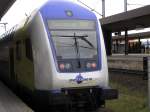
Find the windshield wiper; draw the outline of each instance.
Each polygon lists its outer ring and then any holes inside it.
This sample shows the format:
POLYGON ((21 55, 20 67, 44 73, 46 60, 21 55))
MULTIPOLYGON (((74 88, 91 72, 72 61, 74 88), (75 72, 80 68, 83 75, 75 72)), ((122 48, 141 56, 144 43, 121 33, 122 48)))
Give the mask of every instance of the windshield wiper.
POLYGON ((84 37, 88 37, 88 35, 84 35, 86 36, 76 36, 79 38, 84 41, 88 44, 93 48, 94 48, 93 44, 88 40, 84 37))
MULTIPOLYGON (((59 42, 54 41, 57 42, 55 43, 61 44, 62 47, 74 47, 74 44, 70 44, 59 42)), ((81 48, 89 49, 93 50, 93 48, 80 45, 78 46, 81 48)))
POLYGON ((76 53, 76 57, 78 61, 78 68, 81 68, 80 56, 79 47, 80 47, 78 41, 78 39, 80 39, 84 41, 93 49, 94 47, 92 43, 84 37, 88 37, 88 35, 80 35, 82 36, 76 35, 74 32, 74 35, 53 35, 51 36, 58 37, 72 37, 74 40, 74 44, 76 53))
POLYGON ((75 35, 75 32, 74 35, 53 35, 51 36, 60 37, 68 37, 77 38, 82 40, 86 42, 91 48, 95 48, 93 44, 88 40, 84 37, 88 37, 88 35, 75 35))
MULTIPOLYGON (((80 55, 79 48, 79 44, 76 37, 75 39, 74 37, 75 42, 74 42, 76 53, 76 57, 78 61, 78 68, 81 68, 80 55)), ((74 36, 75 38, 75 34, 74 32, 74 36)))

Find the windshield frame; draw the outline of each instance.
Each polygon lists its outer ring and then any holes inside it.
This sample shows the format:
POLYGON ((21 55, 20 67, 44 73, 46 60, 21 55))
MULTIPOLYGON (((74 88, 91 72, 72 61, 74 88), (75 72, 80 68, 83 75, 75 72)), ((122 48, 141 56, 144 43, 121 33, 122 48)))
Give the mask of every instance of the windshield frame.
POLYGON ((56 54, 58 56, 63 58, 61 59, 76 59, 78 53, 80 56, 78 58, 88 59, 95 58, 93 56, 98 54, 98 50, 97 46, 98 48, 97 42, 96 31, 79 31, 73 30, 71 31, 65 30, 61 31, 49 31, 51 32, 51 36, 53 40, 54 46, 55 44, 56 54), (65 54, 65 50, 70 51, 70 53, 66 52, 65 54), (64 32, 68 33, 66 34, 68 35, 63 35, 64 32), (87 33, 86 34, 88 35, 81 35, 83 34, 87 33), (75 52, 78 51, 80 52, 75 52))
MULTIPOLYGON (((97 63, 97 69, 95 70, 101 70, 101 49, 100 36, 99 29, 99 25, 97 20, 83 19, 72 19, 74 20, 78 20, 76 21, 80 20, 91 21, 95 22, 95 31, 94 29, 92 30, 96 32, 97 47, 97 61, 96 59, 97 63)), ((50 45, 52 49, 52 52, 56 67, 57 71, 58 72, 62 73, 59 68, 58 66, 58 62, 56 50, 53 40, 51 36, 51 31, 56 31, 61 30, 65 31, 66 30, 72 30, 72 29, 54 29, 50 30, 48 25, 48 21, 52 20, 54 19, 48 19, 47 22, 47 26, 46 24, 47 28, 48 32, 47 30, 49 41, 50 41, 50 45)), ((84 31, 88 31, 90 29, 81 29, 84 31)), ((74 73, 79 73, 79 71, 75 71, 74 73)), ((59 20, 67 20, 65 19, 56 19, 59 20)), ((84 72, 86 71, 80 71, 80 73, 84 72)), ((73 29, 73 31, 74 30, 76 29, 73 29)), ((69 61, 71 60, 70 58, 69 61)), ((79 30, 78 28, 77 30, 79 30)))

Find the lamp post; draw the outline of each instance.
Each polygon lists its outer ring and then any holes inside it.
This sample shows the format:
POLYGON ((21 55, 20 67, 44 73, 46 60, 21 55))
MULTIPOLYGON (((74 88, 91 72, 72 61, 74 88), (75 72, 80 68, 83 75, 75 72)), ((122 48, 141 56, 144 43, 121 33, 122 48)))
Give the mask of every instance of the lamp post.
POLYGON ((138 4, 136 3, 137 4, 132 3, 128 3, 128 1, 126 0, 124 0, 124 12, 127 12, 128 11, 128 7, 129 5, 140 6, 146 6, 142 4, 138 4))
POLYGON ((105 0, 102 0, 102 17, 105 17, 105 0))
POLYGON ((124 0, 124 12, 127 12, 127 4, 128 6, 127 0, 124 0))
POLYGON ((150 111, 150 57, 148 57, 148 105, 150 111))
MULTIPOLYGON (((128 29, 126 29, 125 32, 125 55, 128 55, 128 29)), ((127 0, 124 0, 124 12, 127 12, 127 0)))

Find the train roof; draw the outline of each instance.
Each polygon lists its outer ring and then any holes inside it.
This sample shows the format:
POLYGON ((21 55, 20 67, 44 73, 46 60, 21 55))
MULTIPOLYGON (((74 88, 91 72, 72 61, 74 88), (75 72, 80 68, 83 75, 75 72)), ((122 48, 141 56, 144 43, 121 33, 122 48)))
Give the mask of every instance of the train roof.
POLYGON ((49 19, 61 19, 59 18, 66 19, 89 19, 93 20, 91 19, 95 20, 96 19, 96 15, 92 12, 86 8, 72 1, 66 0, 50 0, 46 3, 44 3, 46 4, 42 6, 39 10, 44 18, 49 19), (69 16, 68 14, 67 16, 67 11, 68 13, 69 11, 73 14, 69 16))
POLYGON ((48 19, 76 19, 91 20, 95 20, 97 19, 95 14, 88 9, 72 1, 66 0, 50 0, 43 5, 43 6, 38 9, 35 9, 32 13, 30 17, 26 18, 18 24, 16 25, 8 31, 1 35, 0 38, 0 42, 4 42, 5 41, 7 42, 13 39, 12 37, 11 39, 9 35, 14 34, 17 30, 21 28, 27 24, 34 15, 38 12, 40 12, 43 18, 48 19), (67 12, 71 12, 72 14, 70 17, 67 13, 67 12))

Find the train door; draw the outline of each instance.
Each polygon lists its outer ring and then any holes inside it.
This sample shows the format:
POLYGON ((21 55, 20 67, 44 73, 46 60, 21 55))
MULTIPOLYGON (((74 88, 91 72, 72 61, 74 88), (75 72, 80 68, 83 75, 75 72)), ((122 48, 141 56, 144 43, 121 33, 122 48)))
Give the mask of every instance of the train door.
POLYGON ((9 48, 9 68, 10 72, 9 70, 10 74, 10 80, 12 84, 12 87, 15 87, 16 85, 16 80, 17 82, 14 70, 14 49, 13 48, 9 48))
POLYGON ((33 71, 34 67, 33 68, 32 54, 32 50, 30 40, 29 38, 22 37, 22 39, 16 41, 15 44, 16 48, 15 49, 15 74, 17 75, 17 79, 20 86, 26 89, 33 90, 34 88, 34 78, 33 80, 34 76, 32 75, 34 75, 33 71))
POLYGON ((14 72, 14 52, 13 48, 10 48, 9 51, 10 56, 9 54, 10 58, 10 75, 11 79, 15 79, 14 72))
POLYGON ((27 38, 24 39, 24 65, 23 66, 25 70, 24 74, 27 78, 27 79, 26 83, 29 89, 32 90, 34 89, 34 66, 33 62, 32 49, 31 39, 30 39, 28 35, 27 38))
POLYGON ((19 85, 22 83, 23 83, 22 78, 22 76, 21 78, 23 70, 22 67, 22 57, 23 59, 22 54, 22 41, 20 40, 15 41, 15 42, 14 46, 15 44, 14 51, 14 71, 16 75, 17 79, 18 86, 19 85))

